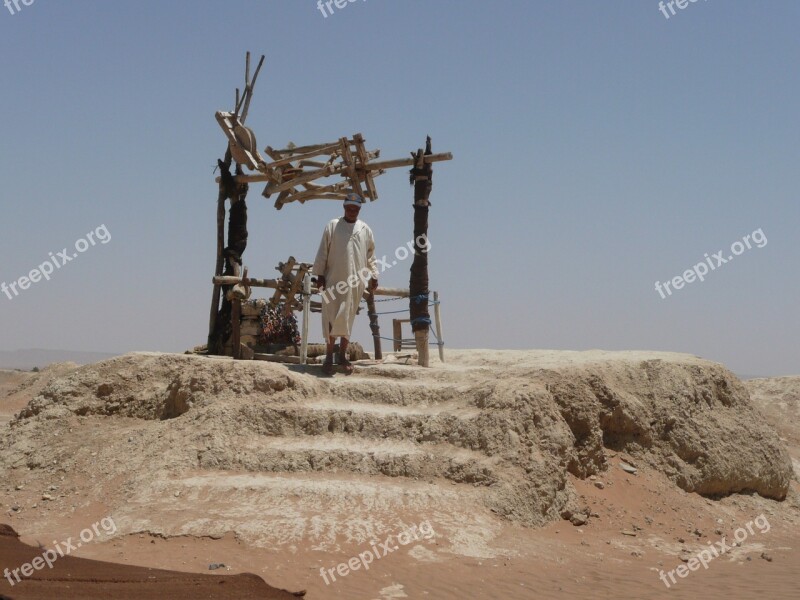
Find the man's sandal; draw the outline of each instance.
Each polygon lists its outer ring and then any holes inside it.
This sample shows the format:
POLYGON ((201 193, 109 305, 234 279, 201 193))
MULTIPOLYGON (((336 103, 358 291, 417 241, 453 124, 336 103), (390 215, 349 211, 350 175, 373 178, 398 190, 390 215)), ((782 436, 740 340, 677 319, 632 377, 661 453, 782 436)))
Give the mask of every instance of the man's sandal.
POLYGON ((339 361, 339 365, 341 366, 343 371, 346 375, 350 375, 354 372, 354 368, 351 362, 344 356, 340 355, 339 361))

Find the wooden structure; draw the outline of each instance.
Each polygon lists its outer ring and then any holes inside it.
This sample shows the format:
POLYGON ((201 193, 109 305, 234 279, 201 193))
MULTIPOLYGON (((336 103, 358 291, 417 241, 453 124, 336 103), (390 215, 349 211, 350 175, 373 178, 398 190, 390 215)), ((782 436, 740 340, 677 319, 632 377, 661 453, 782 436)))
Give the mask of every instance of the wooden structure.
MULTIPOLYGON (((264 150, 265 158, 258 149, 255 133, 245 125, 256 80, 264 61, 262 55, 251 81, 250 76, 250 52, 246 56, 245 85, 242 93, 236 90, 235 109, 231 112, 217 112, 215 117, 228 142, 224 160, 218 161, 222 173, 216 180, 219 185, 217 213, 217 255, 209 330, 209 354, 218 353, 223 339, 231 339, 234 359, 242 357, 237 328, 241 301, 249 297, 251 288, 261 287, 274 289, 270 303, 275 306, 282 301, 287 311, 320 311, 321 303, 310 301, 310 296, 319 292, 310 279, 311 264, 297 262, 293 257, 278 266, 281 276, 275 279, 258 279, 248 277, 241 258, 246 242, 246 197, 250 183, 266 183, 262 196, 269 198, 275 196, 274 207, 279 210, 288 203, 312 200, 344 200, 346 195, 353 192, 370 201, 379 199, 374 179, 392 168, 412 167, 412 182, 415 186, 415 254, 410 289, 404 290, 381 288, 365 293, 377 359, 381 359, 380 332, 374 296, 389 295, 409 298, 412 328, 415 332, 421 365, 428 366, 428 303, 427 249, 420 247, 419 235, 427 236, 427 209, 433 163, 453 159, 450 153, 433 154, 429 137, 424 152, 421 148, 409 158, 379 161, 380 149, 368 150, 361 133, 332 142, 275 149, 268 145, 264 150), (227 248, 225 244, 225 202, 228 198, 232 204, 227 248), (424 220, 419 219, 419 209, 424 209, 424 220), (232 175, 229 168, 235 160, 235 171, 232 175), (234 206, 239 217, 234 220, 234 206), (232 243, 232 237, 237 237, 238 243, 232 243)), ((443 361, 440 326, 438 330, 440 355, 443 361)))

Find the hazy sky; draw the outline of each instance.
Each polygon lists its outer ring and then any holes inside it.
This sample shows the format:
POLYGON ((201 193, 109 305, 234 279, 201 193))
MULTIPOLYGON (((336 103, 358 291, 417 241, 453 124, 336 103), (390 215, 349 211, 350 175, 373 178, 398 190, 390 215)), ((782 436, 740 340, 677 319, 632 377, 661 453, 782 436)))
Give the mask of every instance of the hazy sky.
MULTIPOLYGON (((436 165, 431 214, 431 288, 441 291, 446 344, 460 348, 649 349, 687 352, 724 363, 741 374, 800 374, 800 167, 799 2, 696 1, 666 18, 654 0, 566 1, 358 0, 324 17, 313 0, 36 1, 0 9, 2 218, 0 222, 0 283, 16 282, 37 266, 95 231, 95 245, 12 299, 0 292, 0 350, 35 347, 118 352, 132 350, 180 351, 206 341, 215 253, 215 162, 226 146, 213 112, 232 109, 235 88, 243 83, 245 50, 267 55, 248 117, 260 147, 324 142, 359 132, 387 158, 407 156, 431 134, 435 151, 452 151, 456 160, 436 165), (655 288, 707 259, 716 269, 662 298, 655 288)), ((244 260, 254 276, 274 277, 276 263, 292 256, 312 263, 324 224, 342 211, 338 203, 291 204, 277 213, 258 184, 248 198, 250 242, 244 260)), ((412 237, 412 193, 405 169, 378 178, 379 200, 361 210, 376 235, 379 254, 390 255, 412 237)), ((409 260, 382 274, 381 284, 407 288, 409 260)), ((364 316, 355 338, 371 347, 364 316)), ((381 322, 387 336, 392 329, 389 315, 381 322)), ((311 332, 322 338, 317 314, 311 332)))

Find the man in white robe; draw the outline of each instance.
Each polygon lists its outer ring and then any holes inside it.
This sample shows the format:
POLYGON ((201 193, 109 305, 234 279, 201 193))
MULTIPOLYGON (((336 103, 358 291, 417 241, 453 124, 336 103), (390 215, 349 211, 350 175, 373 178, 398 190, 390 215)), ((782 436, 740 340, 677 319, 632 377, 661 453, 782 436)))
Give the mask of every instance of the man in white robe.
POLYGON ((367 224, 357 218, 364 200, 358 194, 349 194, 344 203, 344 216, 330 221, 325 227, 313 268, 322 297, 322 326, 327 345, 327 356, 322 370, 327 374, 333 374, 333 355, 336 336, 340 338, 339 364, 349 376, 354 370, 347 357, 346 352, 357 310, 368 281, 372 291, 378 286, 378 279, 373 232, 367 224))

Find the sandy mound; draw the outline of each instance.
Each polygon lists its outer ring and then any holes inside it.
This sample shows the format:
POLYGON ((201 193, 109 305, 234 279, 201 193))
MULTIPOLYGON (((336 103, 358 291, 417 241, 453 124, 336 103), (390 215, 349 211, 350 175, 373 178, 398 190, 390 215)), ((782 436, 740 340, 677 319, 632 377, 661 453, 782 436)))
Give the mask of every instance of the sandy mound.
POLYGON ((426 518, 447 533, 451 552, 473 556, 491 555, 486 545, 499 526, 496 517, 537 526, 579 507, 570 475, 583 479, 607 470, 609 452, 627 452, 638 465, 660 471, 685 490, 715 496, 745 491, 776 499, 785 498, 793 471, 786 449, 750 403, 746 388, 725 367, 689 356, 664 353, 450 351, 447 364, 428 370, 402 365, 359 366, 354 377, 319 378, 316 370, 259 362, 236 362, 181 355, 134 354, 79 368, 49 382, 11 424, 0 445, 0 468, 29 471, 28 479, 69 482, 52 503, 103 503, 124 533, 148 531, 162 535, 222 536, 231 530, 248 543, 267 547, 305 540, 319 548, 335 547, 340 538, 361 542, 426 518))
POLYGON ((752 401, 764 416, 767 422, 777 430, 783 440, 788 444, 790 453, 793 461, 796 477, 800 479, 800 376, 747 380, 745 384, 750 393, 752 401))

